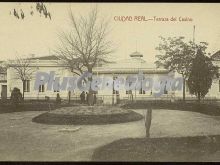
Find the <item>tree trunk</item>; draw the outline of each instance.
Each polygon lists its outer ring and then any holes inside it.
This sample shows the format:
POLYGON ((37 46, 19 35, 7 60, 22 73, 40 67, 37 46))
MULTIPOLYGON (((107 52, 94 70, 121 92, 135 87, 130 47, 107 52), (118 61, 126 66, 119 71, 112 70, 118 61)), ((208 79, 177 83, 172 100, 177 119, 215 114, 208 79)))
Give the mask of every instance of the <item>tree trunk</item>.
POLYGON ((68 102, 70 105, 71 95, 71 91, 69 91, 68 94, 68 102))
POLYGON ((198 93, 198 101, 200 104, 201 96, 200 92, 198 92, 198 93))
POLYGON ((24 81, 22 81, 23 86, 22 93, 22 97, 24 101, 24 92, 25 94, 24 90, 25 86, 24 81))
POLYGON ((182 74, 183 80, 183 102, 185 102, 185 86, 186 80, 185 82, 185 78, 182 74))
MULTIPOLYGON (((94 101, 93 92, 91 88, 91 84, 90 86, 88 94, 88 98, 87 102, 88 100, 88 105, 91 105, 89 106, 94 105, 94 101)), ((92 68, 90 67, 88 67, 88 72, 91 73, 92 73, 92 68)), ((92 82, 92 77, 89 77, 88 80, 90 83, 92 82)))
POLYGON ((150 105, 147 109, 145 116, 145 126, 146 134, 146 138, 149 138, 150 136, 150 131, 152 116, 152 108, 150 105))

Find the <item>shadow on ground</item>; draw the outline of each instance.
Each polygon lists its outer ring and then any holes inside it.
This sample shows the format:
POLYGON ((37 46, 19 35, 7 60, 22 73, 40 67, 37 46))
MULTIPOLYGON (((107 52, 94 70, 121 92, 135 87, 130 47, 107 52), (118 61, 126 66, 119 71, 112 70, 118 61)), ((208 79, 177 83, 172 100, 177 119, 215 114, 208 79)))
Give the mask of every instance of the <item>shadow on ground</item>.
POLYGON ((185 137, 174 137, 152 138, 148 139, 142 138, 131 138, 121 139, 108 144, 96 149, 93 154, 92 159, 94 161, 210 161, 211 158, 213 161, 219 161, 220 149, 220 135, 214 135, 209 137, 205 136, 185 137), (215 158, 211 156, 216 156, 215 158), (213 159, 218 159, 214 160, 213 159))

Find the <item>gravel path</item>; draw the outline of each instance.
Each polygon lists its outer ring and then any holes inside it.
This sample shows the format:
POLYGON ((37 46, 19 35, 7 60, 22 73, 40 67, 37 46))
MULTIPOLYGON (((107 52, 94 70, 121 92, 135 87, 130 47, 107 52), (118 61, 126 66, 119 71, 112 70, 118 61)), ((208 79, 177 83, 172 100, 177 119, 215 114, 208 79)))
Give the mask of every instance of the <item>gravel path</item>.
MULTIPOLYGON (((38 124, 31 122, 32 118, 44 112, 30 111, 28 112, 20 112, 0 114, 0 160, 5 161, 9 160, 12 161, 84 161, 90 161, 95 148, 119 139, 129 137, 145 137, 143 120, 139 121, 119 124, 101 125, 95 125, 87 126, 89 125, 75 126, 53 125, 38 124), (62 131, 64 130, 76 130, 74 131, 62 131)), ((220 117, 214 117, 192 112, 168 110, 154 110, 151 131, 151 137, 177 136, 213 135, 220 134, 220 117)), ((143 114, 143 110, 137 110, 136 112, 143 114)))

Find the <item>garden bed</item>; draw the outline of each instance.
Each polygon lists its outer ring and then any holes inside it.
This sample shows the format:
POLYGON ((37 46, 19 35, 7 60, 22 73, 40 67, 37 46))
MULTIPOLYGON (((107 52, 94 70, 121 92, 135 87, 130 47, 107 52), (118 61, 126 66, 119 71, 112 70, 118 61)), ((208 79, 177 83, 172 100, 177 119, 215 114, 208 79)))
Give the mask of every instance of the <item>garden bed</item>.
POLYGON ((73 107, 63 107, 56 110, 50 112, 44 113, 32 119, 33 122, 48 124, 67 125, 73 125, 71 124, 77 125, 98 124, 104 124, 121 123, 135 121, 140 120, 144 117, 143 116, 133 111, 120 108, 121 107, 107 106, 77 106, 73 107))
POLYGON ((187 137, 176 137, 152 138, 148 139, 144 138, 133 138, 121 139, 101 147, 95 150, 92 157, 93 161, 210 161, 210 159, 213 161, 220 161, 220 138, 219 134, 214 136, 204 137, 205 136, 187 137))

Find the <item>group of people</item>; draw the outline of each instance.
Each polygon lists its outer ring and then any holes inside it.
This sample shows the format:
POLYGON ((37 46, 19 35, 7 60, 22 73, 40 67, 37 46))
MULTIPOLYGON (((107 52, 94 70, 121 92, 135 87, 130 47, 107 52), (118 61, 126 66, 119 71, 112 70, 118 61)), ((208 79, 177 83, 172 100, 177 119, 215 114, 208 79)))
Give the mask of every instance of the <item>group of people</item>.
MULTIPOLYGON (((89 93, 84 91, 80 94, 80 97, 81 103, 89 103, 89 93)), ((93 105, 96 104, 96 99, 97 101, 96 94, 95 93, 91 94, 93 95, 93 104, 92 102, 93 105)))

